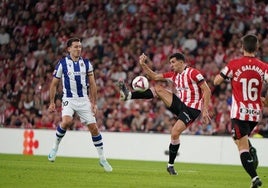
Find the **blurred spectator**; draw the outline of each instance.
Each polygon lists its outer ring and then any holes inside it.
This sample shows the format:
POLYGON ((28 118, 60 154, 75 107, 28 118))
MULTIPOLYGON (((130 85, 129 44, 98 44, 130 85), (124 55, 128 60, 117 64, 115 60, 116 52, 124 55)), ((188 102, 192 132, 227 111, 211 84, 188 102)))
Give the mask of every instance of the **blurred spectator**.
POLYGON ((10 34, 7 32, 6 31, 4 27, 0 27, 0 45, 4 45, 9 43, 10 41, 10 34))
POLYGON ((143 113, 144 112, 141 112, 139 108, 135 108, 134 110, 133 108, 133 113, 134 117, 131 122, 131 130, 134 132, 143 132, 145 129, 144 122, 146 117, 145 116, 143 113))
POLYGON ((3 127, 5 123, 5 122, 6 114, 5 116, 6 105, 3 99, 0 99, 0 127, 3 127))
POLYGON ((197 42, 196 38, 194 38, 192 33, 188 33, 186 36, 186 38, 182 45, 182 50, 189 50, 190 53, 195 54, 194 51, 196 50, 197 46, 197 42))
POLYGON ((243 21, 237 18, 238 19, 234 19, 229 29, 230 34, 239 34, 244 33, 245 25, 243 21))
POLYGON ((267 118, 263 118, 265 119, 263 121, 259 123, 258 134, 260 134, 262 137, 267 138, 268 138, 268 127, 267 118))

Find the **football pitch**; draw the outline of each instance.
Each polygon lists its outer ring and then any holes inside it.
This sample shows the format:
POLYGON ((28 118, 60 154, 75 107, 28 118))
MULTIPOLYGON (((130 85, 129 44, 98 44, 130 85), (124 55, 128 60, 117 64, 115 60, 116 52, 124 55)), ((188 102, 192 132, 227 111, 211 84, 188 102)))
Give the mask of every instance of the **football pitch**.
MULTIPOLYGON (((59 156, 53 164, 47 160, 47 156, 34 156, 18 155, 0 154, 0 188, 36 188, 40 187, 67 188, 71 187, 78 188, 83 187, 106 188, 168 188, 176 187, 179 188, 246 188, 250 187, 250 179, 241 166, 197 164, 176 162, 175 166, 179 174, 178 176, 170 176, 166 171, 166 162, 139 161, 125 160, 118 160, 110 159, 109 161, 113 167, 113 172, 108 173, 104 172, 103 168, 99 166, 98 159, 92 158, 79 158, 63 157, 59 156)), ((268 188, 268 167, 259 167, 258 172, 263 182, 262 188, 268 188)))

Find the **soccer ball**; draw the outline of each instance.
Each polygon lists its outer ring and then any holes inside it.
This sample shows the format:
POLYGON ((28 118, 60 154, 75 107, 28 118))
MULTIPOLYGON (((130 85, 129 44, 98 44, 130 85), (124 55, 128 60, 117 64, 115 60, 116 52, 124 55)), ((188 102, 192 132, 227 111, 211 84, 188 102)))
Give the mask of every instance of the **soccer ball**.
POLYGON ((149 87, 149 82, 147 78, 143 76, 138 76, 134 78, 132 82, 132 87, 135 91, 139 91, 142 92, 148 89, 149 87))

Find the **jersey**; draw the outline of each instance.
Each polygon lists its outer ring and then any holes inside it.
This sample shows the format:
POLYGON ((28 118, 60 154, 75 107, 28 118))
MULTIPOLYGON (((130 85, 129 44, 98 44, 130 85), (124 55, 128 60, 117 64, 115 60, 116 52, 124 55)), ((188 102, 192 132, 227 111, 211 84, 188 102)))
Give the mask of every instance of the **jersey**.
POLYGON ((75 62, 69 57, 71 56, 66 56, 59 61, 54 71, 53 76, 57 78, 62 78, 63 92, 63 98, 71 98, 88 97, 88 88, 89 84, 88 77, 88 73, 89 73, 93 71, 93 67, 89 60, 81 58, 80 56, 79 61, 75 62))
POLYGON ((261 119, 262 110, 261 93, 263 82, 268 80, 268 76, 267 72, 268 70, 268 66, 264 63, 258 59, 254 57, 247 57, 245 56, 240 58, 232 60, 222 69, 220 74, 223 78, 231 80, 232 94, 231 119, 237 119, 245 121, 252 121, 257 122, 261 119))
POLYGON ((205 81, 203 75, 197 69, 190 67, 187 66, 182 73, 168 72, 164 73, 163 76, 164 78, 169 80, 172 81, 174 86, 176 90, 176 93, 175 93, 186 106, 199 110, 201 110, 202 106, 202 93, 201 88, 198 86, 205 81))

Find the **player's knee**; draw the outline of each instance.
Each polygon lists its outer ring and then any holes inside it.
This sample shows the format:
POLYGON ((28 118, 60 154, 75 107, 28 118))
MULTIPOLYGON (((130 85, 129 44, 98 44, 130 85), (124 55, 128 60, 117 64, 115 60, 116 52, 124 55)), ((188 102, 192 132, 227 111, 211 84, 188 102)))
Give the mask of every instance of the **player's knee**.
POLYGON ((96 135, 100 134, 99 133, 99 132, 98 128, 96 124, 89 124, 88 126, 89 130, 93 136, 96 135))
POLYGON ((62 119, 61 126, 62 128, 67 129, 73 125, 74 124, 73 120, 74 119, 70 116, 65 115, 65 117, 64 115, 62 119))
POLYGON ((171 132, 171 140, 175 140, 179 139, 180 134, 181 133, 177 130, 172 129, 171 132))
POLYGON ((177 132, 175 133, 176 132, 171 132, 171 140, 179 140, 179 136, 180 136, 177 132))
POLYGON ((181 134, 186 128, 187 127, 183 124, 182 120, 180 123, 182 124, 175 124, 172 129, 171 132, 171 136, 173 140, 174 140, 178 139, 181 134))
POLYGON ((156 85, 155 87, 154 85, 154 90, 157 95, 161 94, 162 93, 164 88, 161 86, 160 85, 156 85))
POLYGON ((61 124, 61 126, 63 129, 67 129, 73 125, 75 123, 71 120, 67 120, 65 122, 64 120, 61 124))

